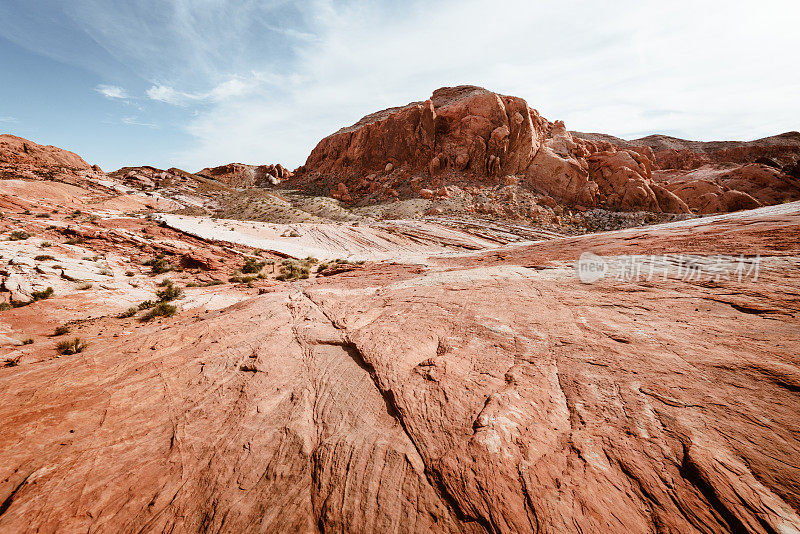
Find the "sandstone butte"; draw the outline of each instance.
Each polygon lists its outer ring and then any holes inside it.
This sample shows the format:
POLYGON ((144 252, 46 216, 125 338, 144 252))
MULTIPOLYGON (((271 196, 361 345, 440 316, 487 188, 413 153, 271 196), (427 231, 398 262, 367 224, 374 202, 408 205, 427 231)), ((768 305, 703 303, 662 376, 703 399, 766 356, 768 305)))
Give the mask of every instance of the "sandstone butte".
POLYGON ((794 132, 748 143, 698 143, 656 135, 631 142, 606 135, 569 132, 562 121, 549 122, 521 98, 501 95, 473 85, 437 89, 430 99, 374 113, 320 141, 292 181, 311 191, 325 192, 344 201, 383 200, 395 197, 447 195, 447 185, 492 185, 506 183, 507 177, 566 206, 628 211, 721 213, 800 199, 800 170, 796 164, 800 151, 800 133, 794 132))
MULTIPOLYGON (((0 532, 421 532, 798 533, 800 521, 800 201, 628 230, 496 245, 430 222, 406 241, 416 243, 413 256, 336 267, 327 275, 291 282, 269 280, 189 287, 188 282, 217 280, 257 251, 174 229, 125 212, 174 211, 217 199, 221 187, 203 197, 209 177, 145 167, 105 174, 71 153, 3 136, 0 232, 27 229, 29 239, 2 242, 0 265, 5 300, 13 282, 57 286, 55 296, 0 312, 0 352, 8 363, 0 371, 0 532), (140 261, 157 253, 184 269, 169 274, 185 291, 176 315, 145 323, 116 315, 161 288, 140 261), (619 269, 635 258, 663 257, 665 271, 649 278, 608 276, 585 284, 576 275, 576 263, 589 250, 619 269), (57 356, 53 328, 66 321, 89 342, 79 354, 57 356), (450 236, 449 252, 423 253, 432 235, 450 236), (698 265, 726 267, 715 276, 685 276, 698 265), (142 178, 153 181, 146 192, 125 186, 142 178), (94 277, 96 287, 80 289, 76 276, 94 277), (92 253, 104 256, 101 274, 86 257, 92 253), (743 254, 750 264, 743 276, 734 275, 743 254), (23 331, 34 343, 10 343, 23 331), (47 251, 61 266, 34 257, 47 251)), ((331 180, 359 199, 359 174, 369 170, 402 196, 399 171, 422 177, 422 188, 434 192, 457 178, 453 165, 469 180, 489 182, 512 175, 560 200, 623 207, 634 198, 653 209, 692 204, 657 181, 658 151, 572 136, 560 123, 549 125, 520 100, 464 88, 440 92, 431 101, 386 113, 323 141, 289 183, 320 187, 331 180)), ((744 190, 721 184, 722 168, 779 193, 764 176, 790 180, 790 150, 720 162, 718 150, 692 148, 683 173, 701 172, 725 193, 744 190), (756 175, 736 174, 752 164, 756 175)), ((313 236, 368 236, 357 244, 368 255, 370 243, 402 243, 399 222, 390 227, 295 226, 313 236)), ((286 236, 284 243, 305 243, 305 237, 286 236)))

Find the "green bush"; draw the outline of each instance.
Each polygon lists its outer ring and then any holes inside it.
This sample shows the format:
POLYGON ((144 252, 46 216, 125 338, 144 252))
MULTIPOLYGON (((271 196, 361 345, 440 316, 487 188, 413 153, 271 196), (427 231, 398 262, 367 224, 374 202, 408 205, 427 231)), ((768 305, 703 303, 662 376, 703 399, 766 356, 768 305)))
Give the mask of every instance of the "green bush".
POLYGON ((34 257, 35 262, 36 261, 43 261, 54 260, 55 258, 51 255, 38 255, 34 257))
POLYGON ((180 298, 183 294, 183 290, 172 285, 171 281, 165 288, 156 292, 159 302, 168 302, 180 298))
POLYGON ((150 320, 156 317, 168 317, 172 316, 176 313, 177 309, 174 305, 169 304, 166 302, 159 302, 140 318, 140 322, 145 322, 150 320))
POLYGON ((303 260, 292 260, 288 259, 281 262, 280 273, 276 278, 277 280, 286 281, 291 281, 309 278, 310 268, 312 264, 309 259, 303 260))
POLYGON ((254 258, 247 258, 242 268, 241 267, 241 272, 247 274, 256 274, 260 272, 267 263, 263 261, 259 262, 254 258))
POLYGON ((44 290, 40 291, 33 291, 31 294, 32 300, 33 302, 46 299, 50 297, 55 293, 52 287, 48 287, 44 290))
POLYGON ((172 270, 173 268, 169 262, 162 253, 144 262, 143 265, 151 267, 151 275, 163 274, 172 270))
POLYGON ((229 279, 229 282, 234 283, 249 283, 258 278, 254 275, 244 275, 239 271, 235 271, 229 279))

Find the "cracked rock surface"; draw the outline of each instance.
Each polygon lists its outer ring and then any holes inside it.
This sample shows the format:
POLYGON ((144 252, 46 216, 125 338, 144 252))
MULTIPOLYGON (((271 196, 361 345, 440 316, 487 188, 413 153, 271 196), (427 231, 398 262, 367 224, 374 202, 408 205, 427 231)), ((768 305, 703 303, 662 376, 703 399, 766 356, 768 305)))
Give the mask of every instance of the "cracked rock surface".
POLYGON ((429 258, 424 265, 382 264, 313 281, 293 283, 213 312, 187 314, 118 338, 100 338, 80 354, 0 369, 0 532, 144 531, 273 532, 726 532, 791 533, 800 531, 800 302, 800 208, 797 203, 720 218, 504 247, 498 250, 429 258), (761 258, 758 278, 686 279, 671 275, 645 280, 602 279, 588 285, 578 280, 572 265, 587 249, 607 258, 640 255, 746 255, 761 258))

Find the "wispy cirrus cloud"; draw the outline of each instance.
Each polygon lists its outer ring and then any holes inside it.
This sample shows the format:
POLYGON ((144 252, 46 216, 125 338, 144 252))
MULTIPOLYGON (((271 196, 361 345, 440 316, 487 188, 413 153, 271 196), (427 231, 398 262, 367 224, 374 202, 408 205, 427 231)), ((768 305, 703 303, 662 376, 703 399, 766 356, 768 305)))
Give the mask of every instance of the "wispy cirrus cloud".
POLYGON ((99 93, 105 97, 110 99, 125 100, 130 97, 126 90, 124 88, 114 85, 100 84, 95 87, 95 91, 99 93))
POLYGON ((0 116, 0 123, 16 123, 20 121, 16 118, 17 117, 8 116, 0 116))
POLYGON ((121 119, 122 123, 127 125, 142 126, 154 129, 158 129, 161 127, 154 123, 145 122, 141 120, 134 116, 126 116, 121 119))
POLYGON ((147 97, 153 100, 179 106, 187 106, 193 103, 212 102, 221 102, 233 98, 245 95, 256 89, 262 83, 256 76, 248 80, 234 78, 219 84, 207 92, 191 92, 179 91, 168 85, 153 85, 146 92, 147 97))

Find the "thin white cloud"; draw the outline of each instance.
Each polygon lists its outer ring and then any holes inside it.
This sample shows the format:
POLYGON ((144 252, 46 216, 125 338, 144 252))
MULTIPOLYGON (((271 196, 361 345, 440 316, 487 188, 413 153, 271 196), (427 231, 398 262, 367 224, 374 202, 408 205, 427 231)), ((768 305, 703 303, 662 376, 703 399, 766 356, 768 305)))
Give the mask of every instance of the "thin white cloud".
POLYGON ((106 98, 124 100, 130 98, 127 92, 124 88, 114 85, 100 84, 95 87, 95 91, 106 97, 106 98))
POLYGON ((159 127, 157 124, 145 122, 140 121, 137 117, 129 116, 121 118, 121 122, 127 125, 143 126, 154 129, 158 129, 159 127))
POLYGON ((15 123, 19 122, 17 118, 10 116, 0 116, 0 122, 7 123, 15 123))
POLYGON ((160 85, 154 85, 147 90, 146 93, 147 97, 153 100, 179 106, 183 106, 188 105, 189 102, 199 100, 199 98, 195 95, 188 93, 177 91, 172 86, 160 85))
POLYGON ((190 93, 192 92, 179 91, 168 85, 153 85, 145 93, 151 100, 158 101, 178 106, 186 106, 192 103, 205 102, 222 102, 237 97, 242 96, 254 90, 260 82, 256 77, 249 80, 245 80, 234 78, 220 84, 206 92, 190 93))

